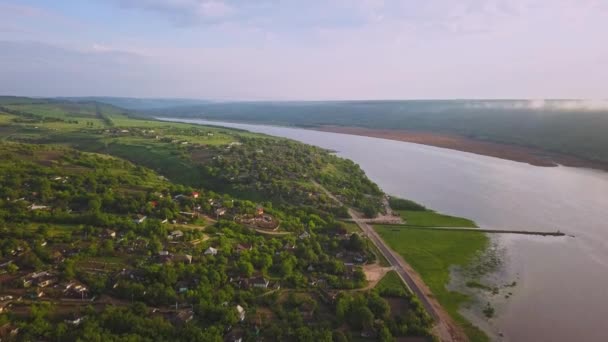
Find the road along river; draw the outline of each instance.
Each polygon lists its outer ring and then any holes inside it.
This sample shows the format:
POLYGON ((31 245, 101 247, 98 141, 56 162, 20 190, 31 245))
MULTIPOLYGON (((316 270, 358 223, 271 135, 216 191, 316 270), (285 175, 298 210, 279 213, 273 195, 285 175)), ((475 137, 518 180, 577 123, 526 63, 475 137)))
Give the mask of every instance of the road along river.
POLYGON ((355 161, 386 193, 414 200, 441 212, 473 219, 482 227, 491 229, 528 230, 554 232, 558 230, 577 237, 552 237, 492 234, 492 239, 505 251, 503 257, 504 265, 492 276, 517 283, 508 299, 496 300, 496 318, 488 321, 471 312, 465 312, 475 323, 494 334, 494 339, 505 341, 608 341, 605 324, 608 313, 608 173, 587 169, 564 167, 538 167, 516 162, 451 150, 403 142, 302 129, 198 120, 169 119, 170 120, 231 127, 292 139, 336 151, 337 155, 355 161))

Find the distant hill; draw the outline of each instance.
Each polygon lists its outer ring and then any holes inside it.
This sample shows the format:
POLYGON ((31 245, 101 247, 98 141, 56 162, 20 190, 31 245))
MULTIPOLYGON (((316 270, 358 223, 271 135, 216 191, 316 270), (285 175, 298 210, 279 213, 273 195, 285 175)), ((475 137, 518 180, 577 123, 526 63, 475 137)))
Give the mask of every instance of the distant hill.
POLYGON ((515 100, 462 100, 426 101, 340 101, 318 102, 250 102, 210 103, 194 106, 186 106, 151 111, 148 115, 185 117, 305 127, 316 127, 326 125, 348 126, 381 129, 408 130, 455 134, 479 140, 498 142, 538 148, 548 151, 566 154, 593 161, 608 162, 608 101, 553 100, 541 101, 515 100))
POLYGON ((188 99, 175 99, 153 98, 139 98, 117 97, 64 97, 66 98, 59 98, 74 101, 94 101, 104 103, 123 108, 137 111, 148 110, 154 110, 171 108, 175 108, 207 104, 211 101, 204 100, 188 99))

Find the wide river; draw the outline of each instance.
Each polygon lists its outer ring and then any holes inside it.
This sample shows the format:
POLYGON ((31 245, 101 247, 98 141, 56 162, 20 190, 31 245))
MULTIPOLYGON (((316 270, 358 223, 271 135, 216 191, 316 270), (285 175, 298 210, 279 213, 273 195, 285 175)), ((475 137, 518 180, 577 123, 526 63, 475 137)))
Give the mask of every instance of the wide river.
POLYGON ((473 219, 482 227, 553 231, 560 230, 576 237, 540 237, 516 235, 501 235, 493 238, 504 250, 504 264, 500 273, 508 281, 517 280, 512 296, 497 307, 497 317, 488 322, 486 328, 504 334, 503 341, 608 341, 608 226, 608 173, 587 169, 564 167, 537 167, 527 164, 451 150, 397 141, 293 128, 196 120, 170 120, 233 127, 280 137, 284 137, 336 151, 339 156, 355 161, 386 193, 414 200, 441 212, 473 219))

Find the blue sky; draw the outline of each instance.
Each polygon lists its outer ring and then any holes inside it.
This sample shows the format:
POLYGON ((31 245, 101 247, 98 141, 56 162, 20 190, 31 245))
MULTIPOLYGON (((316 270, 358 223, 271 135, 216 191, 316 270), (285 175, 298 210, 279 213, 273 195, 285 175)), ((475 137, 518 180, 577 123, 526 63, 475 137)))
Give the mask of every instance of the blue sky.
POLYGON ((121 96, 256 100, 507 98, 607 98, 608 62, 608 1, 604 0, 309 0, 83 0, 76 1, 48 0, 32 1, 0 0, 0 94, 39 96, 121 96))

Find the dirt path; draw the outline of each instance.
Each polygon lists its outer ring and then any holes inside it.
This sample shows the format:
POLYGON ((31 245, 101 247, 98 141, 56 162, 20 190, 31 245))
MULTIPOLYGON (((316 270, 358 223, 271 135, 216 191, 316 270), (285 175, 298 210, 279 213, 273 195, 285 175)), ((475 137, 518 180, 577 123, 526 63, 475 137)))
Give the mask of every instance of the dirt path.
POLYGON ((382 267, 377 263, 368 265, 364 265, 362 268, 366 276, 368 283, 366 287, 359 289, 354 290, 359 291, 369 290, 375 287, 379 282, 389 271, 394 270, 394 267, 382 267))
MULTIPOLYGON (((399 275, 411 291, 418 297, 428 313, 437 322, 432 332, 443 342, 460 342, 469 341, 461 327, 453 320, 433 295, 431 291, 416 271, 397 253, 393 251, 370 225, 366 223, 361 214, 350 208, 349 207, 348 211, 354 222, 360 227, 362 231, 377 247, 392 267, 399 275)), ((343 205, 336 197, 319 184, 313 181, 313 183, 321 189, 331 198, 343 205)))

